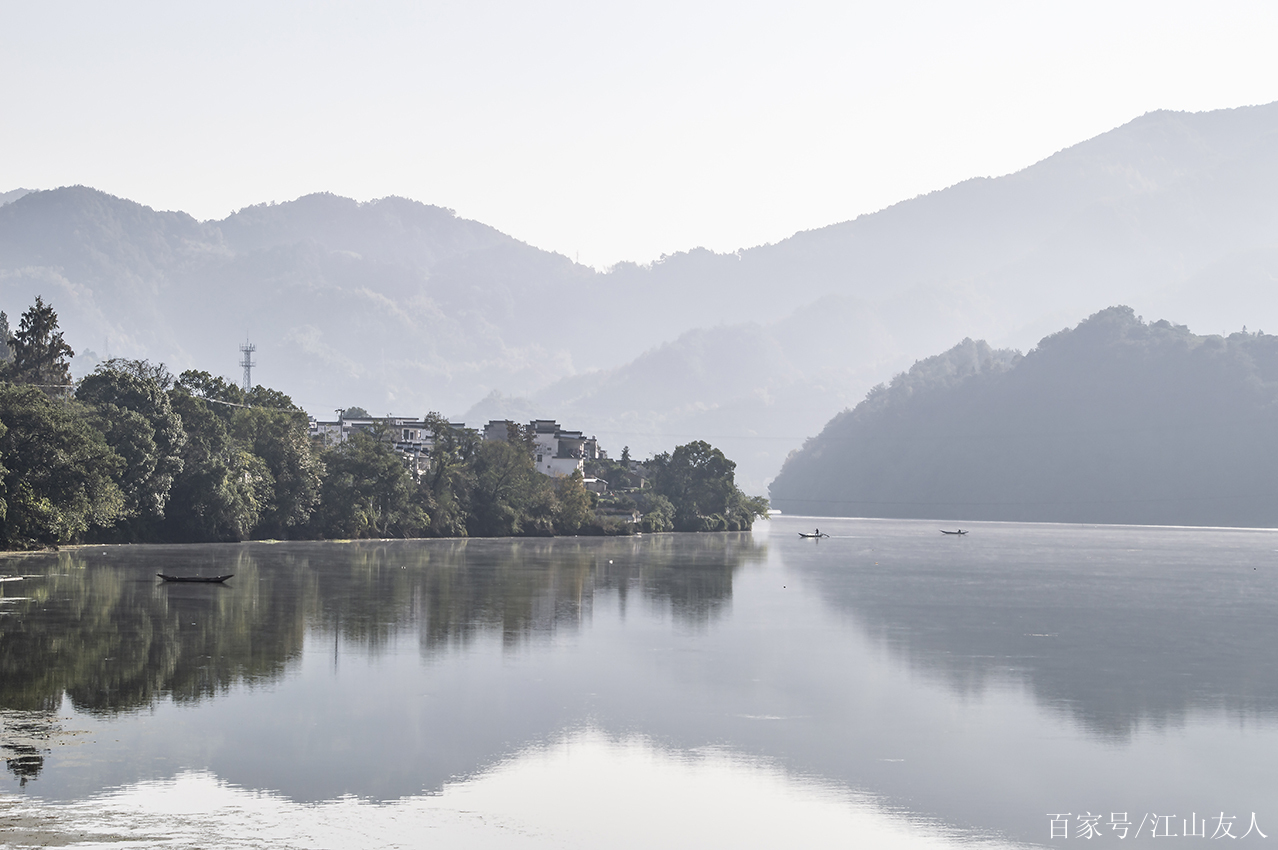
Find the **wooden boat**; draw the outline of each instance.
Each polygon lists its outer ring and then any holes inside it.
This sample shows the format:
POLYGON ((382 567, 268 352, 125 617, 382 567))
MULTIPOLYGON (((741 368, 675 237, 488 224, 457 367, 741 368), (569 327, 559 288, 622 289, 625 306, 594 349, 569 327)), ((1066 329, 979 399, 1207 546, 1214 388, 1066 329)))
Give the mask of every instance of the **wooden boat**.
POLYGON ((941 534, 954 535, 965 535, 969 532, 960 529, 955 531, 941 530, 941 534))
POLYGON ((831 535, 824 533, 810 533, 798 532, 799 536, 802 538, 827 538, 831 535))
POLYGON ((156 574, 165 582, 217 583, 221 583, 233 577, 233 574, 217 576, 174 576, 161 573, 156 574))

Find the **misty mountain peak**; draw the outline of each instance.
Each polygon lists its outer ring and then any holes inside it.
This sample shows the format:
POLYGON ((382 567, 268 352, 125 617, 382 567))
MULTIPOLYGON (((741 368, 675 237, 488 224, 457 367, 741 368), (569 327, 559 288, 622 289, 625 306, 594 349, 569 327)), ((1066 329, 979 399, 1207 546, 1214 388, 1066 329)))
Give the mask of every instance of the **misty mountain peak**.
MULTIPOLYGON (((548 416, 569 419, 632 448, 668 449, 667 435, 721 435, 721 448, 739 462, 740 480, 761 483, 775 472, 787 451, 874 385, 905 369, 907 389, 959 374, 983 384, 1004 350, 1028 347, 1107 304, 1131 304, 1130 312, 1102 311, 1075 330, 1074 341, 1104 330, 1130 342, 1147 333, 1175 338, 1171 325, 1140 327, 1135 312, 1193 323, 1199 331, 1278 326, 1273 284, 1278 272, 1278 104, 1202 113, 1154 112, 1054 154, 1015 174, 968 180, 848 221, 726 255, 702 249, 671 254, 648 266, 624 262, 601 274, 442 208, 396 196, 361 202, 325 192, 246 208, 220 221, 198 222, 183 213, 162 212, 82 186, 30 193, 0 207, 0 279, 11 317, 41 295, 57 307, 68 337, 123 355, 232 375, 246 331, 257 344, 261 375, 315 412, 356 401, 370 409, 461 412, 492 392, 530 398, 548 416), (966 337, 992 343, 966 343, 942 362, 925 357, 966 337)), ((1051 339, 1026 357, 1042 364, 1060 340, 1051 339)))
POLYGON ((32 190, 21 188, 17 188, 9 191, 0 192, 0 206, 10 203, 31 192, 32 190))
POLYGON ((288 202, 248 206, 216 224, 234 250, 244 252, 310 242, 327 250, 359 255, 370 259, 428 270, 444 260, 517 242, 488 225, 457 217, 453 210, 395 196, 363 202, 328 193, 315 193, 288 202))
POLYGON ((218 249, 221 235, 183 212, 162 211, 88 187, 78 185, 28 193, 0 208, 0 257, 5 267, 26 266, 57 268, 64 274, 97 283, 111 281, 121 274, 153 283, 155 278, 192 253, 218 249))

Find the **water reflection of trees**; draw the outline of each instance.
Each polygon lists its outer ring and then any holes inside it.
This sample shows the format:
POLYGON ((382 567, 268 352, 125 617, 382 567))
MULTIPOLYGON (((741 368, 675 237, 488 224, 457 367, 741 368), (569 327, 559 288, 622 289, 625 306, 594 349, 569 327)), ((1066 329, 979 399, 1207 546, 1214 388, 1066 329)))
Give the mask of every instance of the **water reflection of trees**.
POLYGON ((696 537, 678 536, 661 536, 626 546, 624 542, 617 548, 629 550, 630 560, 603 566, 596 578, 604 587, 615 588, 624 600, 629 589, 638 589, 644 597, 654 603, 668 605, 675 618, 689 623, 704 624, 716 617, 730 601, 732 574, 739 564, 760 559, 763 550, 747 533, 696 537))
MULTIPOLYGON (((731 599, 733 572, 744 562, 760 558, 764 550, 747 534, 667 535, 607 540, 564 538, 505 541, 487 540, 457 541, 435 568, 419 570, 422 580, 414 598, 422 643, 430 652, 451 644, 464 643, 479 634, 499 633, 507 646, 562 628, 575 628, 590 616, 599 593, 616 593, 623 606, 630 593, 637 592, 652 605, 668 607, 673 617, 683 622, 703 624, 710 621, 731 599)), ((436 549, 418 553, 418 557, 438 553, 436 549)))
MULTIPOLYGON (((161 586, 153 575, 121 561, 120 550, 113 550, 106 564, 74 552, 61 554, 39 575, 20 583, 25 598, 6 606, 6 616, 0 620, 0 707, 32 711, 56 711, 64 693, 80 711, 108 714, 148 704, 162 694, 183 702, 223 691, 232 681, 274 676, 301 649, 301 630, 281 626, 297 621, 297 606, 288 598, 271 592, 271 584, 254 581, 255 565, 247 551, 230 549, 217 569, 238 574, 236 586, 161 586), (264 629, 271 634, 266 642, 257 640, 264 629)), ((17 583, 5 583, 10 594, 17 583)))
POLYGON ((1101 566, 1082 558, 1049 564, 1001 565, 957 558, 953 563, 905 567, 903 563, 858 564, 854 580, 812 572, 828 600, 855 614, 861 625, 914 668, 928 671, 956 692, 969 696, 1008 679, 1023 681, 1041 702, 1069 713, 1088 731, 1107 738, 1126 739, 1140 727, 1178 726, 1194 710, 1222 710, 1238 716, 1278 716, 1278 592, 1240 552, 1221 553, 1225 565, 1181 563, 1179 556, 1153 553, 1101 566))
POLYGON ((190 702, 222 693, 236 683, 273 680, 301 653, 308 630, 375 653, 401 634, 416 632, 425 653, 445 651, 482 635, 497 635, 509 646, 589 620, 598 595, 639 593, 650 605, 667 606, 675 618, 696 624, 709 622, 730 600, 734 570, 763 552, 746 533, 601 539, 406 541, 346 544, 316 543, 86 549, 12 561, 4 571, 35 574, 23 582, 0 582, 0 597, 9 596, 0 616, 0 709, 52 714, 65 696, 81 711, 107 715, 150 705, 161 697, 190 702), (159 571, 236 575, 227 585, 163 585, 154 576, 159 571))

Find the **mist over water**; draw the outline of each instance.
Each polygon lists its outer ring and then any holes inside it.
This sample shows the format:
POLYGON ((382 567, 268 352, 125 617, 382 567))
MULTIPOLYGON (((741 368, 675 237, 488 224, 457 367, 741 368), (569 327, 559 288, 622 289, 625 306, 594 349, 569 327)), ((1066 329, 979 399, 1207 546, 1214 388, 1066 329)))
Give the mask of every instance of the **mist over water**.
POLYGON ((817 519, 829 539, 800 540, 812 520, 779 517, 748 534, 657 535, 633 539, 489 540, 177 547, 99 547, 5 561, 24 581, 0 583, 0 701, 10 785, 1 805, 11 818, 48 817, 68 830, 105 811, 97 829, 224 836, 247 810, 267 834, 294 835, 295 846, 355 846, 332 837, 344 830, 391 837, 429 828, 486 847, 617 840, 638 807, 637 838, 695 846, 762 846, 799 822, 816 846, 843 846, 877 834, 890 846, 1048 841, 1048 812, 1230 814, 1278 825, 1270 762, 1278 745, 1278 671, 1270 650, 1277 638, 1278 577, 1270 569, 1278 537, 1266 531, 980 523, 954 538, 925 521, 817 519), (159 568, 236 574, 226 586, 165 586, 153 577, 159 568), (294 831, 304 821, 332 828, 294 831))

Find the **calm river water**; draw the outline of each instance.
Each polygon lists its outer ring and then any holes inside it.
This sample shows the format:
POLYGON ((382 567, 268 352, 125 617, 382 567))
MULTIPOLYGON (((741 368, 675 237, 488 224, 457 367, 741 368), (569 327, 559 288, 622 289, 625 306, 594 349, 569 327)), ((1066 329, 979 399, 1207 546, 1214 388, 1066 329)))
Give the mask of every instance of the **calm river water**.
POLYGON ((1142 845, 1170 837, 1201 844, 1229 834, 1247 846, 1278 840, 1278 532, 982 523, 963 536, 940 535, 937 522, 776 518, 749 534, 660 535, 626 539, 497 540, 107 547, 0 560, 0 595, 0 739, 7 768, 0 791, 0 844, 132 847, 920 847, 1142 845), (160 572, 236 575, 225 586, 162 585, 160 572), (799 539, 816 522, 830 538, 799 539))

